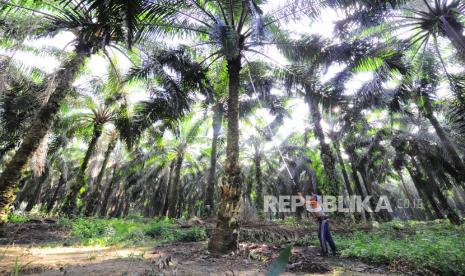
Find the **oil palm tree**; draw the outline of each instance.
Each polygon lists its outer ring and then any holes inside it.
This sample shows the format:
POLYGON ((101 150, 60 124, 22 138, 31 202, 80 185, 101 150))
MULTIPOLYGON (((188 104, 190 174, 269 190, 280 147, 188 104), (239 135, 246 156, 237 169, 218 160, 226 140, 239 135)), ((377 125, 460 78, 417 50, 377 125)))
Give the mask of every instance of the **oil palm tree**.
POLYGON ((314 13, 316 8, 310 3, 300 1, 287 3, 285 7, 279 7, 266 16, 256 0, 246 1, 193 1, 183 2, 166 0, 154 2, 148 12, 148 23, 143 33, 154 36, 162 35, 169 36, 176 35, 180 36, 189 35, 197 39, 204 45, 216 46, 212 53, 208 55, 208 59, 217 60, 223 56, 227 64, 228 76, 227 126, 228 124, 226 154, 226 176, 220 189, 221 199, 218 210, 218 223, 210 238, 209 248, 214 251, 226 252, 237 248, 237 241, 239 225, 236 218, 241 194, 241 183, 239 163, 239 110, 240 76, 243 55, 247 51, 258 52, 251 48, 259 42, 264 40, 265 28, 281 20, 285 20, 297 14, 314 13), (154 15, 149 11, 164 11, 154 15))
POLYGON ((151 128, 154 123, 161 122, 161 132, 166 128, 172 127, 175 120, 180 118, 188 112, 191 104, 195 100, 194 93, 200 93, 207 98, 211 97, 211 89, 207 82, 206 73, 202 65, 192 60, 191 55, 184 49, 175 49, 156 47, 155 48, 142 45, 141 60, 142 62, 133 66, 126 77, 128 81, 141 79, 150 97, 149 99, 136 103, 132 115, 121 118, 116 122, 120 129, 125 131, 121 132, 121 137, 130 147, 139 140, 144 131, 151 128))
POLYGON ((36 109, 40 107, 41 103, 40 99, 44 96, 45 92, 44 87, 24 78, 18 77, 19 72, 6 69, 5 73, 17 76, 15 80, 9 77, 9 80, 4 82, 5 86, 5 90, 2 90, 0 101, 0 123, 2 126, 2 130, 0 133, 0 161, 6 153, 16 148, 22 136, 30 125, 31 119, 34 117, 36 109))
POLYGON ((18 149, 13 157, 8 163, 0 176, 0 220, 2 224, 6 219, 10 204, 14 201, 16 188, 26 164, 50 128, 62 102, 72 88, 73 81, 87 57, 106 47, 115 43, 127 41, 130 36, 127 32, 133 30, 124 28, 124 19, 115 7, 103 3, 98 11, 89 9, 88 5, 71 1, 67 3, 63 2, 51 4, 43 1, 34 2, 14 1, 2 1, 2 15, 15 14, 41 23, 40 36, 52 35, 62 31, 71 31, 75 36, 74 43, 74 50, 72 54, 53 75, 47 78, 46 85, 49 96, 47 102, 41 106, 25 135, 18 149))
POLYGON ((181 120, 175 129, 174 134, 173 141, 168 143, 168 151, 173 153, 174 161, 174 176, 172 184, 170 188, 168 202, 168 217, 175 217, 179 214, 177 208, 180 203, 179 199, 181 188, 181 184, 182 170, 185 159, 192 160, 189 149, 195 141, 197 142, 200 140, 199 136, 204 119, 202 118, 198 119, 194 119, 190 114, 181 120))
POLYGON ((102 181, 106 171, 107 166, 110 160, 111 155, 117 143, 118 134, 116 130, 113 130, 108 133, 107 143, 107 147, 104 153, 104 158, 101 165, 99 172, 95 181, 93 184, 93 189, 90 194, 87 200, 87 203, 85 207, 84 214, 86 216, 90 216, 96 212, 96 208, 98 205, 100 195, 100 191, 102 181))
POLYGON ((284 77, 285 85, 289 91, 294 90, 303 97, 309 108, 310 114, 314 128, 314 132, 319 141, 321 158, 330 186, 327 192, 333 194, 337 194, 340 187, 340 179, 336 171, 336 157, 330 145, 326 142, 325 135, 321 124, 322 118, 322 114, 320 110, 320 105, 326 107, 326 110, 344 103, 343 91, 338 85, 347 78, 345 70, 335 78, 341 78, 331 80, 329 85, 322 84, 319 80, 321 76, 321 64, 328 66, 333 62, 341 60, 350 60, 346 57, 353 57, 355 64, 359 58, 357 55, 356 44, 350 45, 346 44, 330 46, 327 50, 323 50, 328 41, 323 40, 319 37, 314 36, 312 37, 305 37, 295 41, 289 40, 286 44, 278 46, 284 55, 294 63, 284 71, 284 77))
POLYGON ((396 150, 397 154, 398 164, 405 165, 412 177, 414 183, 419 193, 424 195, 437 215, 441 218, 446 214, 451 223, 458 225, 463 223, 456 211, 451 207, 446 198, 437 181, 437 178, 434 174, 443 162, 437 160, 440 156, 440 148, 421 138, 403 133, 401 133, 392 139, 392 144, 396 150), (406 163, 407 155, 409 158, 410 162, 406 163))
MULTIPOLYGON (((430 122, 439 138, 441 143, 448 155, 457 171, 454 176, 463 180, 463 172, 465 169, 465 164, 454 142, 444 129, 444 126, 440 124, 434 112, 436 111, 434 100, 439 84, 444 76, 441 72, 439 62, 435 58, 433 51, 427 49, 412 62, 402 57, 396 61, 395 66, 389 65, 389 61, 385 59, 380 66, 375 66, 375 71, 374 78, 360 89, 357 95, 358 101, 355 105, 353 111, 356 109, 360 110, 377 102, 380 102, 388 105, 391 111, 396 112, 402 111, 402 107, 406 105, 409 101, 413 101, 422 115, 430 122), (401 74, 401 79, 399 84, 392 90, 383 88, 383 83, 390 79, 395 79, 392 74, 392 69, 398 70, 401 74)), ((454 86, 450 88, 454 91, 454 86)))
POLYGON ((457 51, 460 58, 465 62, 465 41, 463 19, 464 19, 465 5, 462 1, 458 0, 449 1, 447 0, 439 0, 433 1, 424 0, 420 1, 423 5, 416 5, 415 8, 406 7, 402 9, 404 14, 398 15, 399 19, 395 19, 393 23, 394 27, 401 28, 401 30, 408 30, 414 33, 409 39, 411 44, 418 43, 426 46, 429 42, 433 42, 434 46, 438 48, 437 39, 440 36, 446 37, 457 51))
MULTIPOLYGON (((68 193, 65 198, 62 208, 62 212, 68 216, 70 216, 74 214, 76 210, 76 202, 81 189, 87 186, 86 173, 90 160, 95 150, 99 140, 104 131, 104 128, 107 123, 114 119, 114 113, 110 108, 103 106, 97 106, 99 107, 89 109, 92 112, 81 115, 82 121, 92 128, 91 138, 87 146, 84 157, 81 163, 75 182, 70 185, 68 193)), ((79 128, 84 128, 84 125, 79 128)))

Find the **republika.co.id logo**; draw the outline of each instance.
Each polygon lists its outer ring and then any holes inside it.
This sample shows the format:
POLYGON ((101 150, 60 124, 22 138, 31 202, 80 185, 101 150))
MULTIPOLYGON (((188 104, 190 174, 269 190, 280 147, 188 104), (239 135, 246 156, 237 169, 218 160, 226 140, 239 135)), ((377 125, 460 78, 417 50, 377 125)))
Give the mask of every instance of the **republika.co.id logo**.
MULTIPOLYGON (((306 206, 308 211, 313 212, 318 212, 322 211, 327 212, 333 212, 352 213, 365 211, 366 212, 378 212, 385 210, 389 212, 393 212, 393 206, 399 209, 406 208, 423 208, 423 204, 421 199, 412 200, 401 198, 396 200, 395 204, 392 204, 388 197, 383 194, 375 199, 373 196, 368 196, 364 197, 360 196, 333 196, 329 195, 319 197, 318 207, 306 206)), ((304 207, 305 202, 309 202, 312 198, 312 196, 306 196, 305 201, 299 196, 282 195, 277 197, 276 196, 264 195, 264 212, 285 212, 287 213, 296 211, 298 207, 304 207)))

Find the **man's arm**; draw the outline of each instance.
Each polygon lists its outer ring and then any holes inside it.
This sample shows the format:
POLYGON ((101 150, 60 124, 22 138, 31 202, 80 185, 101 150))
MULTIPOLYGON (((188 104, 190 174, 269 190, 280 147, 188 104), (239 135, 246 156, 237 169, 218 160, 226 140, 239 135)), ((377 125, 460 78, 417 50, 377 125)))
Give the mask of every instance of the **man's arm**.
POLYGON ((305 199, 302 193, 303 192, 298 192, 297 194, 299 197, 302 203, 303 202, 304 202, 304 206, 305 208, 308 203, 305 199))

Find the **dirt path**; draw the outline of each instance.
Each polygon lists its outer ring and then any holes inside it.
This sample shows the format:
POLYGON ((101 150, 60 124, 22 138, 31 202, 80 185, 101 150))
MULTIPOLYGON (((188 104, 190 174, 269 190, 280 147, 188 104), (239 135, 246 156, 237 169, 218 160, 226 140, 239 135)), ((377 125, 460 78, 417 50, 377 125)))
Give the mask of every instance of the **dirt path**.
MULTIPOLYGON (((192 243, 180 243, 158 246, 154 248, 142 247, 135 248, 95 247, 31 247, 24 246, 0 247, 0 275, 7 275, 14 270, 16 259, 22 275, 159 275, 163 273, 167 275, 264 275, 269 264, 279 253, 279 248, 271 246, 246 243, 241 244, 241 251, 235 255, 214 256, 206 252, 206 242, 196 242, 192 243)), ((388 269, 368 265, 354 260, 338 257, 330 257, 324 258, 315 256, 317 248, 295 247, 292 252, 291 262, 285 275, 333 275, 388 275, 388 269)))
MULTIPOLYGON (((119 248, 115 247, 81 247, 69 246, 69 234, 67 230, 60 227, 54 223, 37 222, 20 225, 9 225, 7 231, 11 234, 5 239, 0 240, 0 275, 9 275, 18 267, 22 275, 171 275, 265 275, 268 266, 277 257, 284 246, 262 243, 244 242, 240 244, 240 249, 237 253, 229 255, 214 255, 209 253, 205 242, 179 243, 168 244, 152 247, 119 248)), ((388 268, 371 266, 355 260, 339 257, 317 257, 318 247, 293 247, 292 255, 285 275, 392 275, 388 268)))

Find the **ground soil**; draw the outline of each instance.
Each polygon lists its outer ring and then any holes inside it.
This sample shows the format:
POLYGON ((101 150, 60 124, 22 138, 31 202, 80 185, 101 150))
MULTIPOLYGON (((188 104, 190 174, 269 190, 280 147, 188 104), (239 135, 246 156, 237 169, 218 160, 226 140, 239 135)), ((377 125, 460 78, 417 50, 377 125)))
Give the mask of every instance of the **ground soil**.
MULTIPOLYGON (((192 275, 265 275, 268 266, 278 256, 284 245, 248 242, 241 242, 239 251, 233 254, 225 255, 218 255, 210 254, 206 248, 206 242, 176 243, 161 245, 153 247, 136 247, 130 248, 108 247, 82 247, 68 246, 68 231, 52 222, 33 222, 24 224, 8 225, 6 230, 9 235, 4 239, 0 240, 0 275, 7 275, 12 274, 16 267, 20 269, 21 275, 192 275)), ((385 267, 374 266, 358 261, 337 256, 325 257, 317 256, 318 248, 312 247, 293 247, 291 260, 284 275, 395 275, 385 267)))

